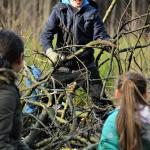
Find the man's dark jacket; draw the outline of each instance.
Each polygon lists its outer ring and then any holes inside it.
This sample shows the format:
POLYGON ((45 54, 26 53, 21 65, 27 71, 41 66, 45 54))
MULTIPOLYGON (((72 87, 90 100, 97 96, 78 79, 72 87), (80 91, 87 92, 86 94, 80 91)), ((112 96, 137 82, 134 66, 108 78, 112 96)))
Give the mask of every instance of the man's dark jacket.
MULTIPOLYGON (((81 9, 77 11, 69 5, 68 4, 58 3, 53 9, 50 16, 49 17, 45 28, 42 34, 41 35, 41 42, 43 47, 45 51, 49 48, 53 48, 52 43, 53 37, 54 39, 54 34, 57 34, 57 39, 56 44, 57 48, 69 45, 84 45, 94 40, 99 39, 109 39, 109 36, 105 30, 103 23, 99 15, 98 10, 93 7, 89 5, 84 5, 81 9)), ((83 54, 82 53, 81 59, 82 61, 87 60, 89 60, 88 64, 92 58, 93 61, 93 50, 89 49, 83 54)), ((72 47, 71 51, 76 51, 77 49, 72 47)))
POLYGON ((21 125, 22 125, 21 121, 20 102, 20 96, 17 88, 15 85, 15 79, 16 79, 15 75, 11 70, 1 69, 0 70, 0 150, 29 150, 28 146, 27 146, 20 140, 21 136, 20 137, 21 129, 21 125))
POLYGON ((96 2, 92 0, 88 0, 90 5, 95 8, 98 9, 98 6, 96 2))

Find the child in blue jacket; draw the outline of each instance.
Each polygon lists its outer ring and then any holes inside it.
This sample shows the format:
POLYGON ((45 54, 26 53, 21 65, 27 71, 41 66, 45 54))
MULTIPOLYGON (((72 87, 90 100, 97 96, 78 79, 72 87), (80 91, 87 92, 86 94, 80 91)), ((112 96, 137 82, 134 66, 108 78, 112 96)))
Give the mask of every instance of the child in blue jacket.
POLYGON ((84 52, 70 60, 63 61, 65 57, 79 50, 79 47, 75 47, 71 45, 85 45, 91 41, 100 39, 109 41, 110 37, 106 31, 104 25, 97 9, 96 9, 89 4, 88 0, 62 0, 62 2, 55 5, 49 17, 45 27, 41 35, 41 43, 45 52, 53 66, 57 66, 52 75, 55 80, 58 81, 57 88, 61 87, 62 84, 64 87, 74 81, 76 81, 78 86, 84 89, 88 94, 90 99, 91 99, 95 116, 99 119, 104 117, 109 108, 108 105, 113 105, 111 101, 107 100, 104 92, 103 96, 105 98, 101 98, 100 95, 103 85, 102 81, 99 75, 98 69, 95 63, 94 56, 94 49, 90 48, 85 48, 84 52), (69 48, 64 48, 61 50, 57 50, 53 48, 53 40, 56 33, 56 48, 59 48, 67 46, 72 46, 69 48), (85 72, 85 68, 88 70, 85 72), (103 113, 101 107, 103 107, 103 113))
POLYGON ((146 90, 147 86, 146 79, 141 75, 137 73, 130 72, 126 74, 119 77, 117 84, 117 88, 115 93, 115 97, 120 100, 120 108, 117 109, 113 112, 109 116, 104 124, 98 150, 120 150, 118 149, 125 150, 150 150, 150 106, 146 100, 147 96, 147 92, 146 90))

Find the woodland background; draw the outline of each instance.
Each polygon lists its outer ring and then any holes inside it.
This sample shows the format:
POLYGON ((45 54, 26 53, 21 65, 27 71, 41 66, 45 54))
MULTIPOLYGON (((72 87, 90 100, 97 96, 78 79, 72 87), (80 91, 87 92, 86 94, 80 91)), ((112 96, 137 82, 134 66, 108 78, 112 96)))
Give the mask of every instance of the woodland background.
MULTIPOLYGON (((40 32, 46 20, 49 13, 50 13, 51 9, 57 2, 57 0, 29 0, 31 1, 25 0, 0 0, 0 23, 1 27, 10 28, 20 31, 24 32, 28 30, 31 30, 33 34, 38 35, 40 32)), ((106 25, 108 32, 112 35, 116 32, 121 16, 123 13, 128 3, 131 2, 129 3, 131 3, 126 12, 122 20, 122 22, 124 22, 130 19, 132 19, 140 15, 144 14, 148 11, 148 7, 150 2, 150 0, 141 0, 143 1, 137 0, 132 0, 132 3, 131 0, 117 0, 117 3, 114 8, 107 22, 106 21, 106 25)), ((99 0, 98 3, 100 10, 99 10, 102 17, 104 16, 111 2, 111 0, 99 0)), ((130 27, 133 28, 139 27, 142 23, 144 19, 139 19, 138 21, 134 21, 130 27)))
MULTIPOLYGON (((67 149, 96 149, 100 136, 100 130, 102 122, 95 120, 91 111, 91 106, 87 99, 87 95, 80 89, 76 91, 73 95, 70 91, 70 87, 53 91, 46 87, 43 87, 43 84, 47 83, 51 77, 50 67, 40 45, 39 38, 48 16, 50 14, 52 7, 58 2, 55 0, 0 0, 0 29, 6 28, 14 30, 22 36, 25 43, 25 71, 22 71, 20 75, 20 81, 18 84, 22 94, 22 108, 26 102, 30 103, 38 107, 35 113, 24 116, 24 125, 23 136, 32 148, 44 150, 67 149), (38 81, 35 80, 27 66, 33 65, 33 64, 39 67, 42 71, 42 78, 38 81), (55 96, 55 92, 60 93, 60 97, 63 97, 62 109, 55 109, 51 102, 51 95, 54 95, 59 105, 59 100, 55 96), (40 92, 37 98, 37 102, 32 101, 33 96, 30 95, 36 88, 38 88, 40 92), (32 87, 26 87, 24 81, 28 77, 32 82, 32 87), (48 103, 42 100, 48 97, 48 103), (48 117, 47 121, 44 120, 48 117)), ((109 52, 103 48, 101 43, 94 44, 95 52, 95 59, 99 69, 100 75, 102 78, 104 85, 103 89, 106 92, 109 99, 114 100, 113 95, 115 87, 115 81, 118 75, 130 70, 141 72, 146 76, 148 83, 148 91, 149 93, 150 69, 150 0, 98 0, 99 12, 104 21, 107 31, 114 40, 114 44, 118 45, 109 52)))

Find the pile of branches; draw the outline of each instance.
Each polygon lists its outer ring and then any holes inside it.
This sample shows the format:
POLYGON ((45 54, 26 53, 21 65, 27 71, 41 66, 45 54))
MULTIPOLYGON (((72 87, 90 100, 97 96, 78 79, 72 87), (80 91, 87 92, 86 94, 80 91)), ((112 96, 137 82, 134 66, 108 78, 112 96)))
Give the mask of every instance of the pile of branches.
MULTIPOLYGON (((95 118, 93 113, 91 104, 84 106, 79 106, 74 103, 74 99, 78 96, 75 93, 76 86, 76 82, 71 82, 68 86, 61 89, 56 89, 54 80, 52 76, 53 71, 57 69, 58 63, 55 67, 51 67, 50 71, 46 71, 42 77, 37 82, 34 78, 29 68, 25 64, 25 71, 24 76, 28 77, 33 82, 32 86, 24 89, 21 91, 24 93, 22 97, 22 106, 31 105, 35 106, 35 111, 31 113, 24 114, 24 129, 23 134, 24 140, 28 145, 34 149, 44 150, 57 149, 66 149, 64 148, 73 149, 96 149, 99 141, 102 125, 102 120, 95 118), (39 94, 34 96, 37 100, 31 100, 33 96, 31 94, 37 87, 40 92, 39 94), (54 86, 48 86, 52 84, 54 86)), ((113 59, 118 59, 118 54, 129 51, 134 52, 132 51, 142 47, 141 45, 139 46, 137 45, 134 49, 131 47, 129 48, 119 49, 116 45, 109 41, 98 40, 90 42, 86 45, 80 45, 81 49, 74 53, 66 57, 64 61, 69 60, 79 55, 88 47, 100 49, 100 51, 96 59, 97 63, 104 51, 108 52, 110 53, 109 62, 110 60, 110 65, 108 69, 108 73, 104 82, 102 92, 104 92, 106 87, 106 83, 109 79, 112 67, 113 59)), ((48 59, 44 54, 36 51, 35 53, 43 56, 48 59)), ((99 66, 103 65, 106 61, 105 59, 99 66)), ((118 63, 118 70, 121 68, 120 63, 118 63)), ((79 99, 82 99, 81 95, 79 99)), ((100 94, 103 95, 103 93, 100 94)))
POLYGON ((25 142, 29 144, 33 149, 40 149, 44 150, 66 148, 73 149, 71 148, 76 148, 80 149, 81 148, 90 146, 91 148, 91 145, 97 143, 99 141, 100 129, 100 122, 97 120, 93 118, 93 116, 91 108, 86 108, 84 107, 82 108, 74 105, 73 101, 75 96, 74 91, 76 84, 75 82, 69 85, 63 90, 65 91, 57 92, 55 90, 55 94, 59 94, 53 105, 51 100, 52 96, 49 95, 53 93, 51 93, 46 97, 46 101, 44 95, 41 100, 36 101, 26 101, 29 103, 37 106, 36 110, 34 113, 30 114, 24 114, 24 130, 23 135, 25 138, 25 142))
MULTIPOLYGON (((65 87, 61 89, 56 89, 55 81, 52 76, 52 74, 57 68, 58 62, 55 67, 51 67, 51 70, 45 73, 40 79, 41 80, 36 81, 29 68, 25 63, 24 76, 32 81, 33 85, 22 90, 23 95, 22 100, 23 110, 26 105, 33 106, 34 110, 32 113, 24 113, 24 129, 23 134, 24 140, 28 145, 34 149, 40 149, 44 150, 66 148, 73 149, 71 148, 84 149, 82 148, 89 149, 96 149, 98 144, 102 125, 102 122, 100 118, 98 119, 94 116, 92 104, 88 103, 90 104, 84 106, 76 105, 74 102, 74 100, 78 95, 76 95, 75 90, 78 84, 74 81, 65 87), (37 88, 40 92, 38 94, 33 96, 32 94, 37 88), (34 101, 31 99, 34 97, 34 101)), ((113 47, 115 46, 111 42, 100 40, 94 41, 86 45, 75 53, 68 56, 63 61, 69 60, 80 55, 84 51, 87 46, 92 48, 97 47, 101 45, 105 45, 113 47)), ((37 53, 43 56, 47 58, 43 53, 37 53)), ((81 101, 82 101, 82 97, 79 95, 81 101)))

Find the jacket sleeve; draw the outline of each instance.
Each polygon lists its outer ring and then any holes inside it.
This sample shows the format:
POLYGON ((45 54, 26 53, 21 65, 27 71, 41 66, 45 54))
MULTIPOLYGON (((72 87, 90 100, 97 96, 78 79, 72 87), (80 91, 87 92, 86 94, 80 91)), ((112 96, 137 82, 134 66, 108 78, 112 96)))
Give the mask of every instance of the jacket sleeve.
POLYGON ((0 149, 3 150, 13 150, 15 149, 13 145, 10 143, 12 142, 10 138, 10 137, 12 130, 13 124, 14 114, 16 107, 16 97, 14 93, 10 91, 4 89, 1 93, 0 100, 0 149))
POLYGON ((20 139, 21 140, 17 140, 19 141, 16 143, 17 150, 32 150, 25 142, 20 139))
POLYGON ((119 148, 119 138, 116 127, 116 120, 117 112, 112 113, 110 116, 109 116, 104 124, 102 131, 101 138, 99 143, 98 150, 118 150, 119 148))
POLYGON ((106 40, 108 40, 110 37, 107 33, 106 31, 103 23, 102 20, 97 11, 96 10, 95 14, 93 22, 94 22, 94 28, 93 26, 94 30, 93 35, 94 33, 93 37, 93 40, 101 39, 106 40))
POLYGON ((48 20, 44 29, 44 30, 41 35, 40 40, 44 50, 46 52, 47 49, 49 48, 53 48, 52 43, 54 36, 54 34, 56 34, 58 30, 59 24, 59 20, 57 14, 58 13, 56 8, 53 8, 53 9, 49 17, 48 16, 48 20))

